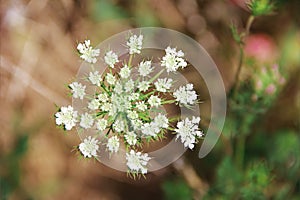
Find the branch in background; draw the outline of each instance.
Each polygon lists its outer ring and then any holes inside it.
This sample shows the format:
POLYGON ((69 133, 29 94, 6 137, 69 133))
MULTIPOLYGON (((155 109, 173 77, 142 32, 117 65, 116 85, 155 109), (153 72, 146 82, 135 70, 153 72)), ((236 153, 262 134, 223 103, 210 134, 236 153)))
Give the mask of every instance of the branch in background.
POLYGON ((5 58, 6 57, 1 56, 0 58, 1 62, 0 68, 1 68, 10 73, 18 77, 18 80, 29 86, 31 88, 36 92, 51 102, 56 102, 62 104, 66 104, 69 102, 68 101, 56 93, 52 91, 44 85, 38 81, 34 79, 31 75, 21 68, 16 66, 5 58))
POLYGON ((179 159, 173 163, 174 168, 183 176, 189 186, 195 191, 194 198, 197 199, 202 199, 207 192, 209 188, 209 187, 208 183, 207 183, 200 178, 196 172, 191 164, 183 158, 181 158, 179 159))

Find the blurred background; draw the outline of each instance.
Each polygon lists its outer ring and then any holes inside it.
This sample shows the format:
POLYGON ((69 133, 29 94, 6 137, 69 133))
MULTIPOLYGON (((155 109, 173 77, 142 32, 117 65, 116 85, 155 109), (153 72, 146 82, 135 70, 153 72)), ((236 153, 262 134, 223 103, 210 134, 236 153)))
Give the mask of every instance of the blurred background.
MULTIPOLYGON (((146 179, 132 180, 122 173, 109 168, 98 162, 80 160, 73 149, 80 141, 74 130, 72 134, 66 133, 55 127, 54 113, 57 111, 55 105, 68 105, 72 100, 66 96, 68 92, 65 87, 76 75, 80 62, 76 54, 77 43, 89 38, 95 45, 115 34, 135 27, 156 26, 176 30, 188 35, 200 43, 209 53, 221 72, 228 94, 235 83, 235 75, 239 59, 239 52, 230 30, 230 25, 234 23, 238 30, 243 30, 250 13, 243 0, 86 0, 1 0, 0 15, 0 100, 0 199, 142 199, 300 199, 300 18, 300 2, 296 0, 276 0, 276 9, 272 15, 256 17, 245 43, 246 69, 255 62, 256 68, 265 65, 279 65, 285 81, 259 118, 253 119, 241 144, 237 133, 232 134, 232 124, 239 124, 238 118, 228 116, 223 135, 214 149, 207 157, 201 159, 197 158, 198 149, 185 153, 185 156, 165 169, 149 174, 146 179), (243 143, 242 160, 234 156, 243 143)), ((251 79, 252 74, 245 70, 246 77, 251 79)))

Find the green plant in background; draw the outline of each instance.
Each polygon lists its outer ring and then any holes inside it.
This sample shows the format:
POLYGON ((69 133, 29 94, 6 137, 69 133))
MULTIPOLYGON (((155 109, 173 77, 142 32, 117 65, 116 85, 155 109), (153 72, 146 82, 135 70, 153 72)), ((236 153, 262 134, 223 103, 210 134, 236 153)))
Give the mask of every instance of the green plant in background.
POLYGON ((12 120, 11 126, 12 130, 12 134, 14 134, 14 147, 10 151, 6 152, 0 152, 0 199, 2 200, 10 199, 13 193, 15 198, 26 199, 32 199, 28 193, 21 184, 22 180, 22 176, 24 172, 22 169, 22 163, 25 157, 29 147, 28 146, 30 135, 34 134, 39 131, 43 124, 42 121, 38 121, 30 125, 25 127, 21 125, 24 119, 23 112, 17 111, 14 116, 12 120))
POLYGON ((179 178, 177 179, 175 179, 169 180, 163 183, 162 188, 164 192, 166 200, 175 200, 173 199, 180 200, 189 200, 193 198, 193 193, 191 189, 184 180, 183 180, 179 178))
POLYGON ((15 148, 10 152, 5 155, 2 155, 0 159, 1 170, 0 177, 0 199, 8 199, 9 195, 15 191, 20 185, 21 171, 20 164, 27 150, 28 136, 26 135, 18 135, 16 139, 16 141, 15 148))
POLYGON ((234 147, 235 161, 239 168, 243 168, 245 148, 245 142, 247 135, 251 134, 254 122, 258 120, 268 109, 271 106, 279 92, 280 88, 280 84, 283 84, 285 80, 279 71, 279 67, 276 65, 272 66, 261 66, 261 64, 254 61, 250 66, 246 66, 244 53, 245 39, 249 34, 251 26, 256 17, 269 14, 273 11, 274 6, 269 0, 253 0, 248 4, 251 14, 247 21, 245 31, 239 33, 234 25, 231 28, 233 37, 239 47, 240 54, 237 72, 235 76, 235 84, 229 96, 229 110, 228 117, 230 122, 236 123, 231 130, 231 137, 235 139, 236 146, 234 147), (247 68, 249 75, 242 80, 241 80, 240 76, 243 66, 247 68))
POLYGON ((281 131, 278 131, 274 138, 272 138, 271 143, 272 148, 268 150, 267 154, 271 165, 279 172, 277 175, 287 179, 288 180, 297 182, 299 178, 300 173, 299 168, 300 170, 300 156, 299 158, 300 152, 300 138, 298 133, 298 135, 294 132, 290 130, 285 130, 281 131))
MULTIPOLYGON (((237 72, 235 76, 235 83, 228 95, 229 100, 227 117, 224 129, 222 135, 222 144, 224 149, 230 149, 218 154, 218 158, 225 155, 221 160, 217 168, 214 172, 215 176, 204 199, 276 199, 297 199, 300 194, 299 182, 300 178, 300 147, 299 133, 292 130, 284 130, 275 132, 270 139, 265 130, 261 130, 262 124, 266 114, 275 103, 286 81, 281 65, 289 64, 280 58, 276 61, 268 62, 263 62, 259 61, 254 58, 246 57, 245 52, 245 46, 246 40, 250 34, 250 28, 256 18, 274 13, 275 3, 268 0, 251 0, 248 5, 251 14, 248 19, 244 31, 240 32, 238 28, 233 25, 230 27, 233 38, 239 48, 239 56, 237 72), (248 149, 246 143, 252 143, 248 149)), ((286 61, 287 55, 283 54, 286 61)), ((298 45, 293 42, 293 46, 298 45)))

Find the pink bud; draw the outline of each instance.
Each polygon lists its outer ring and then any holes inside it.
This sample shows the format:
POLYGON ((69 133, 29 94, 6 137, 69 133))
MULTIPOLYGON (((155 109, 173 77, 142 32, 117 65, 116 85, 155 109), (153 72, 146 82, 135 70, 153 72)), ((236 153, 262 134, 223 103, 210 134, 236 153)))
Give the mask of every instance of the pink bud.
POLYGON ((272 67, 272 68, 274 71, 278 71, 279 67, 278 64, 274 64, 272 67))
POLYGON ((251 35, 246 39, 245 46, 245 53, 247 56, 255 58, 257 61, 262 62, 274 62, 272 61, 276 60, 277 54, 277 49, 275 45, 275 44, 270 36, 263 34, 253 34, 255 35, 251 35))
POLYGON ((285 78, 281 76, 279 80, 279 84, 281 85, 285 84, 286 80, 285 78))
POLYGON ((270 95, 274 93, 276 90, 276 88, 274 84, 270 84, 270 86, 269 84, 265 90, 266 94, 270 95))

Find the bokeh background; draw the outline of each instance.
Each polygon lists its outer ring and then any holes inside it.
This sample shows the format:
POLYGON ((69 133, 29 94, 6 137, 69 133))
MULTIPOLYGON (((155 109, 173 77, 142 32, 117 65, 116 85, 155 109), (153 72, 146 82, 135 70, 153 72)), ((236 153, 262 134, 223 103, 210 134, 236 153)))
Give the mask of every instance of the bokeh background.
POLYGON ((57 109, 55 105, 66 105, 71 103, 71 99, 67 97, 66 85, 74 78, 81 63, 76 54, 76 47, 78 42, 88 38, 96 44, 119 32, 137 27, 152 26, 164 27, 182 32, 198 41, 209 53, 221 72, 227 92, 233 87, 238 61, 238 50, 229 28, 232 23, 242 30, 249 15, 249 11, 242 0, 81 0, 1 0, 0 15, 0 113, 0 199, 157 199, 300 199, 300 113, 300 2, 296 0, 276 0, 276 11, 270 15, 257 18, 250 30, 250 34, 246 41, 245 54, 268 63, 279 64, 286 78, 285 84, 267 112, 263 114, 258 123, 254 123, 253 132, 247 136, 244 159, 245 167, 239 170, 231 159, 232 143, 236 142, 225 137, 220 139, 213 152, 201 160, 197 158, 198 149, 186 153, 184 157, 166 168, 148 175, 146 179, 132 180, 122 173, 109 168, 98 162, 80 160, 73 149, 80 141, 75 132, 66 133, 55 127, 55 121, 53 116, 57 109), (243 194, 259 192, 263 195, 258 198, 243 194))

